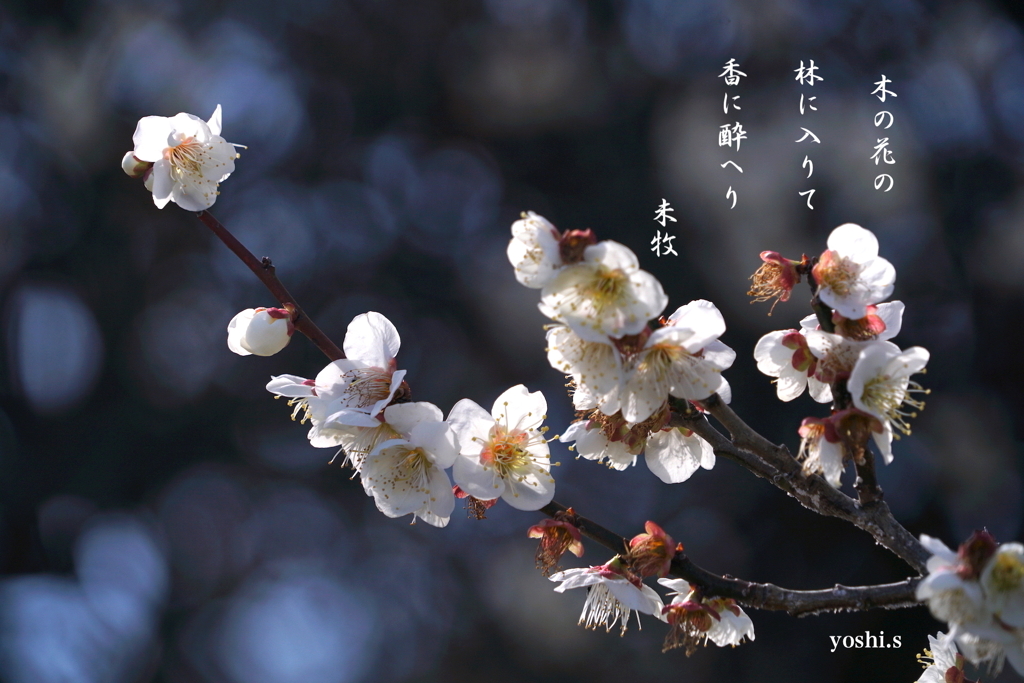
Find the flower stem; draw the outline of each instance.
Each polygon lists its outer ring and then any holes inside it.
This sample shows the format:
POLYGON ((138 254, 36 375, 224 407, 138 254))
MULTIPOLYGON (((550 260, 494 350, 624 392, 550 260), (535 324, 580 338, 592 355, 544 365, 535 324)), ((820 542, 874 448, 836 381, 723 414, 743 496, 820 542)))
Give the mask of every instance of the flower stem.
POLYGON ((211 230, 260 280, 283 307, 291 311, 295 329, 307 336, 331 361, 345 358, 344 353, 304 312, 276 275, 276 270, 268 256, 259 260, 211 214, 204 210, 197 214, 198 219, 211 230))

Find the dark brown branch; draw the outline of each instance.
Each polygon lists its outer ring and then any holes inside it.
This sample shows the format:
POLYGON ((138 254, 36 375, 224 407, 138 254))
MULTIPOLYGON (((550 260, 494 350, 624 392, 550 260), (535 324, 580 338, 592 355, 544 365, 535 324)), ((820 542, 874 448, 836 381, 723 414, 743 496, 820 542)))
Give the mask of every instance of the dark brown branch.
POLYGON ((716 454, 737 462, 795 498, 807 508, 817 513, 842 519, 870 533, 877 542, 887 548, 919 572, 924 573, 930 555, 910 533, 896 521, 885 502, 879 499, 864 503, 853 500, 816 475, 807 476, 785 446, 778 446, 769 442, 743 422, 716 394, 700 403, 730 432, 731 440, 716 430, 702 417, 679 417, 680 425, 693 430, 711 444, 716 454))
POLYGON ((314 323, 304 312, 276 275, 275 268, 268 257, 259 260, 214 217, 207 211, 201 211, 196 216, 255 274, 282 306, 291 311, 295 329, 307 336, 331 361, 345 358, 343 351, 325 334, 314 323))
MULTIPOLYGON (((698 566, 680 552, 673 560, 670 574, 700 587, 709 596, 735 599, 738 603, 751 608, 786 612, 798 616, 831 611, 858 611, 876 608, 904 608, 920 605, 915 599, 916 578, 890 584, 849 587, 838 585, 830 589, 803 591, 786 589, 769 583, 760 584, 714 574, 698 566)), ((582 534, 616 553, 623 553, 628 544, 628 540, 582 516, 572 515, 572 521, 582 534)), ((567 509, 555 501, 540 510, 551 517, 566 513, 567 509)))

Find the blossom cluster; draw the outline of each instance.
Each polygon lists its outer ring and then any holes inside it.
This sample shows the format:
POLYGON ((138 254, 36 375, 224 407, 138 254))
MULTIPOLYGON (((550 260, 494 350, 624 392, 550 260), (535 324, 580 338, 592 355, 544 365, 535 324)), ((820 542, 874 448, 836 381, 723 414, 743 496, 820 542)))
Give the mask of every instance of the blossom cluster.
POLYGON ((949 624, 948 638, 954 641, 966 659, 976 664, 987 663, 994 670, 999 670, 1007 659, 1019 674, 1024 675, 1024 545, 1017 543, 998 544, 986 531, 976 532, 954 552, 938 539, 922 534, 920 543, 933 554, 927 564, 928 574, 917 587, 917 600, 926 601, 934 617, 949 624))
POLYGON ((665 319, 659 317, 669 301, 656 277, 640 269, 636 255, 624 245, 609 240, 598 242, 590 230, 560 232, 544 218, 529 211, 511 227, 513 237, 506 251, 521 285, 540 290, 539 310, 554 322, 547 330, 547 355, 551 366, 572 378, 574 406, 583 419, 572 423, 559 440, 574 443, 579 456, 622 470, 634 464, 639 453, 646 453, 647 466, 666 483, 686 481, 699 468, 711 469, 716 459, 710 445, 688 430, 670 425, 669 397, 697 402, 717 393, 728 401, 730 389, 721 372, 732 365, 736 353, 717 339, 725 330, 724 318, 712 302, 698 300, 681 307, 665 319))
POLYGON ((346 463, 357 471, 366 494, 373 497, 378 509, 391 518, 410 514, 435 526, 445 527, 455 506, 452 478, 461 490, 484 502, 500 498, 521 510, 537 510, 553 500, 554 481, 550 473, 550 455, 545 434, 546 400, 541 392, 530 393, 522 384, 510 388, 497 398, 490 412, 467 398, 456 403, 445 420, 439 407, 427 402, 409 402, 404 370, 396 368, 401 339, 393 324, 378 312, 367 312, 356 317, 349 325, 343 347, 346 358, 329 363, 313 380, 291 375, 275 376, 267 386, 269 392, 288 398, 294 417, 310 423, 309 440, 315 447, 343 449, 346 463))
MULTIPOLYGON (((804 472, 822 474, 829 483, 839 488, 846 461, 857 460, 869 434, 886 463, 892 462, 892 440, 910 432, 908 419, 916 415, 905 408, 922 408, 924 404, 911 396, 916 393, 928 393, 909 377, 924 370, 930 354, 920 346, 902 350, 890 340, 899 333, 905 306, 899 301, 882 303, 894 290, 895 268, 878 254, 878 241, 871 232, 853 223, 836 227, 810 273, 817 288, 817 299, 831 310, 830 331, 823 330, 814 314, 802 320, 799 329, 776 330, 761 337, 753 352, 759 371, 774 378, 779 400, 792 401, 807 389, 814 400, 822 403, 833 402, 833 413, 825 418, 805 418, 800 429, 804 472)), ((776 252, 764 252, 761 257, 777 276, 774 286, 783 301, 799 277, 795 275, 797 263, 780 258, 776 252)), ((772 288, 761 281, 761 288, 772 288)))

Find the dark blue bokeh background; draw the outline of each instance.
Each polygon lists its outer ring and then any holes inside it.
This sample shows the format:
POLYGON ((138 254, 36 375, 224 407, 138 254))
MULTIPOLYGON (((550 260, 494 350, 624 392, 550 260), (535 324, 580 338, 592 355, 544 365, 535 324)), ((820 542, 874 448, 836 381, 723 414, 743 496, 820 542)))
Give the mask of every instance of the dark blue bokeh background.
MULTIPOLYGON (((162 211, 118 167, 139 117, 185 111, 206 117, 221 103, 227 140, 248 145, 213 211, 258 256, 268 255, 303 306, 339 344, 352 317, 376 309, 397 324, 414 397, 447 409, 465 396, 487 407, 501 391, 519 382, 547 394, 552 434, 564 429, 572 415, 563 380, 546 362, 537 293, 517 285, 504 253, 512 221, 529 208, 563 228, 590 228, 633 249, 664 285, 674 308, 696 298, 712 299, 724 313, 738 359, 728 374, 737 411, 768 437, 796 449, 798 421, 825 410, 805 397, 782 405, 751 357, 757 338, 807 315, 804 290, 769 316, 744 295, 761 250, 817 254, 832 227, 854 221, 874 231, 898 274, 895 297, 908 304, 899 344, 929 347, 929 404, 880 476, 893 512, 914 533, 935 534, 953 546, 981 525, 1007 541, 1021 538, 1024 268, 1024 13, 1019 2, 880 0, 529 0, 93 1, 19 3, 0 3, 0 679, 8 683, 310 683, 466 681, 912 681, 921 674, 914 657, 941 626, 922 609, 795 618, 752 610, 757 640, 736 649, 660 654, 664 628, 651 619, 621 638, 576 627, 583 594, 557 595, 535 569, 526 529, 539 518, 498 505, 479 523, 457 509, 447 530, 385 518, 326 451, 315 449, 263 387, 274 374, 316 375, 325 359, 302 338, 273 358, 240 358, 227 351, 225 327, 237 310, 274 303, 250 273, 188 213, 172 205, 162 211), (899 649, 831 651, 829 637, 869 632, 902 637, 899 649), (743 110, 723 115, 721 68, 732 57, 749 76, 733 89, 743 110), (895 189, 875 192, 874 145, 889 136, 895 189), (718 127, 739 120, 749 135, 738 152, 718 147, 718 127), (811 89, 793 80, 799 62, 813 59, 824 79, 811 89), (670 230, 678 256, 652 253, 656 230, 670 230), (897 96, 882 104, 870 94, 883 72, 897 96), (663 229, 652 218, 664 197, 679 220, 663 229), (871 122, 882 108, 896 119, 883 134, 871 122), (816 97, 817 112, 798 113, 800 93, 816 97), (820 146, 795 142, 803 125, 820 137, 820 146), (813 212, 797 193, 814 187, 813 212), (744 173, 718 167, 728 158, 744 173)), ((554 445, 559 500, 627 536, 656 519, 708 570, 800 589, 901 580, 911 570, 861 532, 812 513, 724 459, 680 486, 663 485, 641 464, 625 473, 610 471, 554 445)), ((583 561, 598 564, 608 555, 590 544, 583 561)))

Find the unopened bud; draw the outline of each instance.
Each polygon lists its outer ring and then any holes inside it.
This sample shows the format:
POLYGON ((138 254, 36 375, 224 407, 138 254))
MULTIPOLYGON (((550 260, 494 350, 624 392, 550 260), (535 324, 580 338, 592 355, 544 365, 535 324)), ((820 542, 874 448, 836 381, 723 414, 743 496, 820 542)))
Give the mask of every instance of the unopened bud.
POLYGON ((235 316, 228 325, 228 348, 238 355, 248 355, 269 356, 277 353, 287 346, 294 331, 289 310, 276 308, 245 309, 235 316))
POLYGON ((127 175, 132 178, 140 178, 153 167, 153 163, 142 161, 135 157, 133 152, 126 153, 122 160, 122 168, 127 175))
POLYGON ((671 537, 658 525, 651 521, 647 521, 645 525, 646 533, 635 536, 630 542, 630 547, 627 558, 634 572, 644 577, 655 575, 662 577, 667 575, 672 561, 677 551, 681 550, 681 546, 676 547, 671 537))

